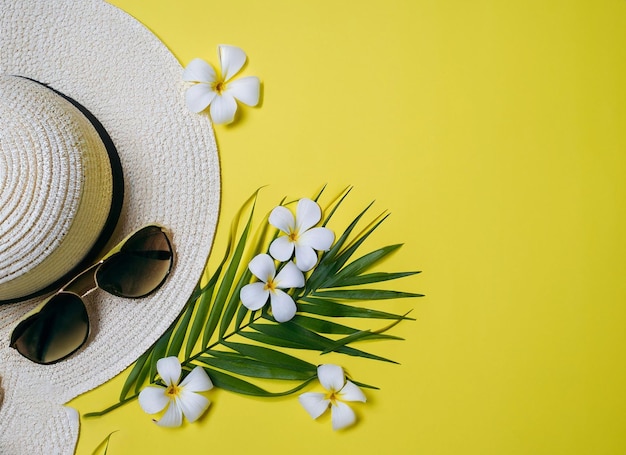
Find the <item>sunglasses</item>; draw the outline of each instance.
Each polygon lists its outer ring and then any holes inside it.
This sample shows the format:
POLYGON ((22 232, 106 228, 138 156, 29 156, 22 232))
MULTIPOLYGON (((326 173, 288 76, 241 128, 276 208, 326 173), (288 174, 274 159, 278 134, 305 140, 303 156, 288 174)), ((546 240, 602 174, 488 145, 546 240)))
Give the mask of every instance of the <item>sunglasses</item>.
POLYGON ((172 244, 164 228, 157 225, 148 225, 132 233, 111 250, 98 262, 79 274, 65 286, 42 302, 39 306, 25 316, 12 332, 10 346, 14 348, 22 355, 32 361, 41 364, 51 364, 67 358, 83 346, 88 338, 90 328, 87 310, 82 298, 99 288, 118 297, 131 298, 142 298, 157 290, 165 281, 171 270, 174 259, 172 244))

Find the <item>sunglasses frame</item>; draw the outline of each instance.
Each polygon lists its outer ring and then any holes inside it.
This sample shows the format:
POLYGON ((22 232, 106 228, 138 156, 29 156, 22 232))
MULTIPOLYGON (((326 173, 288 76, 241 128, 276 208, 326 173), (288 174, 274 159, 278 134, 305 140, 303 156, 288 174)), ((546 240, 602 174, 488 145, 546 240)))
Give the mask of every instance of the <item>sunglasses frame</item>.
POLYGON ((84 297, 99 289, 117 297, 132 299, 139 299, 147 297, 161 288, 168 278, 175 263, 175 253, 168 229, 158 224, 153 223, 141 227, 132 232, 119 242, 98 261, 81 272, 61 288, 46 298, 32 310, 22 316, 11 333, 10 346, 18 351, 23 357, 37 364, 48 365, 62 361, 71 356, 84 346, 88 339, 91 331, 88 314, 86 322, 87 330, 84 338, 78 346, 67 354, 55 360, 48 362, 43 362, 29 357, 20 351, 16 346, 18 340, 30 326, 25 323, 34 316, 38 314, 54 299, 60 295, 65 294, 73 295, 79 299, 87 312, 84 297), (97 274, 100 268, 109 260, 121 253, 128 241, 141 232, 151 228, 156 228, 163 234, 170 252, 169 266, 161 281, 147 292, 137 296, 129 296, 118 293, 111 290, 103 289, 98 282, 97 274))

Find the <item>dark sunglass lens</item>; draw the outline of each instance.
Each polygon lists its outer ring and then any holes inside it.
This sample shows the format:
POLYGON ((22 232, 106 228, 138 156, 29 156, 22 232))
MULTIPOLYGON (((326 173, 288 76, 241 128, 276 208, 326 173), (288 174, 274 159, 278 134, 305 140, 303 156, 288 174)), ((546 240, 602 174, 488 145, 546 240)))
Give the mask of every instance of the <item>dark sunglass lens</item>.
POLYGON ((170 242, 165 233, 158 226, 149 226, 140 230, 125 242, 120 251, 104 261, 96 273, 96 277, 99 287, 112 294, 124 297, 142 297, 156 290, 165 280, 171 268, 173 260, 173 254, 170 242))
POLYGON ((89 322, 85 306, 80 297, 74 294, 66 293, 60 293, 51 298, 38 313, 32 315, 20 323, 12 333, 11 346, 18 350, 22 355, 35 362, 43 364, 49 364, 60 360, 70 355, 82 346, 86 340, 89 332, 89 322))

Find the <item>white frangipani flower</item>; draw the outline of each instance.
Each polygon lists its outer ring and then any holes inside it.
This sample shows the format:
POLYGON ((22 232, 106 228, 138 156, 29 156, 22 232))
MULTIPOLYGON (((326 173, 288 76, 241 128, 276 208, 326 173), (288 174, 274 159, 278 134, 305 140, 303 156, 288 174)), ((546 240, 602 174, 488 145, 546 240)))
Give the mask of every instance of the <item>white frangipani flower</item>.
POLYGON ((330 406, 331 414, 332 426, 335 431, 351 425, 356 421, 356 416, 354 412, 345 402, 366 402, 366 398, 364 394, 358 386, 346 379, 343 369, 339 366, 330 364, 319 365, 317 371, 318 379, 322 385, 327 391, 327 393, 308 392, 300 395, 298 399, 301 404, 308 413, 315 419, 322 415, 330 406))
POLYGON ((313 227, 321 220, 321 209, 316 202, 306 198, 298 201, 295 218, 290 210, 283 206, 275 207, 269 217, 269 223, 287 235, 278 237, 271 243, 269 251, 274 258, 280 261, 289 260, 295 252, 295 263, 299 269, 306 273, 316 265, 318 258, 315 250, 322 251, 328 250, 334 241, 334 234, 331 230, 324 227, 313 227))
POLYGON ((293 318, 297 310, 295 303, 291 297, 281 289, 304 287, 305 281, 302 273, 291 260, 276 275, 276 269, 273 258, 266 254, 259 254, 250 261, 248 268, 261 282, 252 283, 243 287, 240 292, 241 301, 244 306, 253 311, 262 308, 266 303, 269 297, 273 316, 277 322, 286 322, 293 318))
POLYGON ((197 420, 210 405, 210 401, 205 397, 197 393, 207 391, 213 388, 213 384, 204 369, 198 366, 191 371, 179 385, 179 381, 181 374, 181 364, 177 357, 168 357, 157 360, 157 371, 166 386, 146 386, 139 395, 139 404, 146 413, 153 414, 166 410, 161 419, 155 421, 159 426, 168 427, 176 427, 182 424, 183 416, 190 422, 197 420))
POLYGON ((210 114, 213 122, 217 124, 229 123, 233 121, 237 108, 237 101, 253 107, 258 104, 260 93, 260 81, 258 77, 249 76, 231 80, 241 70, 246 60, 246 53, 238 47, 226 45, 219 45, 218 50, 221 70, 218 74, 211 65, 202 59, 197 58, 191 61, 183 71, 183 81, 195 83, 186 90, 186 102, 189 109, 193 112, 198 113, 210 106, 210 114))

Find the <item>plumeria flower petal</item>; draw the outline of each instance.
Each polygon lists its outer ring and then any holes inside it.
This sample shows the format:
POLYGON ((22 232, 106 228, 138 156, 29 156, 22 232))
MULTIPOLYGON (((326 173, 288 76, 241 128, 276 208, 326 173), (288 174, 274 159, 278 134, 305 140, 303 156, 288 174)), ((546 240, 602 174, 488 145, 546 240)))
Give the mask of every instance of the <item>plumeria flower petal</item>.
POLYGON ((211 402, 205 397, 197 393, 207 391, 214 387, 204 368, 196 367, 179 383, 182 370, 180 362, 177 357, 168 357, 157 360, 157 371, 166 386, 146 386, 139 395, 139 404, 144 411, 149 414, 154 414, 166 410, 160 420, 154 420, 159 426, 170 427, 180 426, 184 417, 191 422, 197 420, 206 410, 211 402))
POLYGON ((247 58, 245 52, 241 49, 235 46, 227 45, 220 45, 218 48, 218 53, 221 68, 225 81, 229 81, 233 77, 241 70, 247 58))
POLYGON ((218 51, 221 71, 219 73, 209 64, 201 59, 193 59, 183 71, 183 80, 194 84, 187 89, 185 96, 188 108, 193 112, 198 113, 203 111, 208 107, 213 122, 217 124, 229 123, 233 121, 238 107, 237 100, 246 105, 253 106, 258 104, 260 96, 260 79, 254 76, 249 76, 233 80, 243 67, 246 61, 246 55, 244 51, 236 46, 220 45, 218 51))
POLYGON ((234 80, 228 84, 226 93, 230 94, 239 101, 249 106, 256 106, 259 101, 260 93, 259 89, 260 85, 260 80, 254 76, 249 76, 234 80))
POLYGON ((269 250, 271 256, 278 260, 283 262, 289 260, 293 256, 295 245, 293 241, 287 236, 280 236, 275 239, 271 244, 269 250))
POLYGON ((334 241, 334 233, 329 229, 321 227, 315 227, 307 230, 300 235, 300 244, 314 249, 320 251, 325 251, 329 249, 334 241))
POLYGON ((306 272, 314 267, 318 259, 316 251, 327 251, 334 241, 334 232, 324 227, 313 227, 321 220, 321 209, 316 202, 306 198, 300 200, 296 206, 296 217, 285 207, 281 206, 274 208, 269 217, 269 223, 285 234, 275 239, 270 245, 269 252, 274 258, 280 261, 288 261, 295 254, 295 264, 301 271, 306 272))
POLYGON ((253 311, 258 310, 264 306, 270 296, 270 292, 266 287, 265 282, 257 282, 246 285, 240 290, 240 299, 245 307, 253 311))
POLYGON ((196 84, 188 89, 186 93, 186 100, 188 108, 195 113, 201 112, 207 108, 215 98, 218 95, 207 84, 196 84))
POLYGON ((261 254, 254 257, 250 262, 248 268, 257 278, 266 283, 266 282, 275 277, 276 273, 276 270, 273 259, 266 254, 261 254))
POLYGON ((213 384, 209 377, 206 373, 204 369, 196 367, 186 376, 180 384, 180 387, 183 389, 184 393, 191 392, 202 392, 210 390, 213 388, 213 384))
POLYGON ((315 419, 325 413, 330 405, 330 400, 326 399, 326 394, 317 392, 307 392, 300 395, 298 399, 301 404, 311 417, 315 419))
POLYGON ((285 322, 291 320, 297 312, 297 308, 292 298, 288 294, 278 288, 277 290, 271 293, 270 296, 271 307, 274 318, 277 322, 285 322))
POLYGON ((175 403, 171 403, 166 410, 162 417, 158 420, 154 420, 158 426, 167 427, 177 427, 182 425, 183 418, 183 414, 181 408, 175 403))
POLYGON ((313 268, 317 262, 317 254, 314 250, 321 251, 327 251, 331 246, 334 241, 334 233, 329 229, 321 227, 317 227, 305 231, 299 236, 299 241, 295 246, 296 263, 302 270, 307 271, 313 268))
POLYGON ((337 430, 342 429, 355 423, 356 419, 356 416, 353 410, 346 404, 337 400, 331 407, 331 418, 333 430, 337 430))
POLYGON ((303 274, 293 262, 289 262, 285 264, 285 265, 276 276, 275 279, 277 286, 282 289, 293 288, 299 288, 304 286, 305 282, 303 274))
POLYGON ((299 268, 304 271, 308 271, 312 269, 317 262, 318 258, 317 254, 314 249, 309 246, 295 244, 295 261, 298 267, 299 268))
POLYGON ((216 72, 212 66, 200 58, 194 58, 183 71, 183 80, 189 82, 202 82, 208 84, 215 82, 217 78, 216 72))
POLYGON ((328 364, 318 366, 317 373, 319 382, 327 391, 327 393, 310 392, 304 393, 299 396, 299 401, 304 408, 314 419, 320 416, 329 408, 331 409, 331 417, 333 429, 338 430, 354 424, 356 420, 356 416, 354 412, 345 402, 351 402, 355 401, 366 402, 366 397, 358 386, 346 379, 344 371, 340 366, 328 364))
POLYGON ((175 357, 168 357, 157 360, 157 371, 159 375, 163 380, 167 386, 170 386, 178 383, 182 370, 179 360, 175 357))
POLYGON ((337 392, 342 389, 345 383, 345 375, 342 367, 334 364, 324 364, 317 367, 318 379, 323 387, 327 390, 333 392, 337 392))
POLYGON ((274 208, 270 214, 269 219, 269 223, 278 229, 287 234, 291 228, 295 226, 295 220, 294 216, 290 210, 283 206, 279 206, 274 208))
POLYGON ((296 210, 296 227, 302 232, 306 231, 318 223, 321 218, 321 209, 317 203, 309 199, 304 198, 304 199, 299 200, 296 210))
POLYGON ((167 407, 171 400, 165 395, 165 387, 146 386, 139 395, 139 402, 142 409, 149 414, 154 414, 163 411, 167 407))
MULTIPOLYGON (((180 398, 177 402, 177 404, 182 412, 189 422, 195 422, 204 412, 208 408, 210 404, 209 400, 205 397, 199 394, 183 389, 180 398)), ((204 371, 202 368, 198 371, 204 371)))
POLYGON ((282 290, 286 289, 303 287, 305 283, 304 276, 300 270, 290 260, 277 274, 273 258, 266 254, 259 254, 250 261, 248 267, 254 276, 261 281, 244 285, 240 292, 240 298, 243 305, 247 308, 254 311, 263 307, 267 302, 269 296, 273 316, 277 322, 285 322, 292 319, 297 310, 295 303, 290 295, 282 290))
POLYGON ((210 114, 214 123, 219 124, 226 124, 232 122, 236 113, 237 105, 235 98, 230 94, 225 92, 220 95, 218 92, 210 105, 210 114))
POLYGON ((347 379, 346 383, 340 391, 339 395, 343 401, 353 402, 357 401, 358 402, 366 402, 366 398, 364 394, 360 388, 353 383, 347 379))

